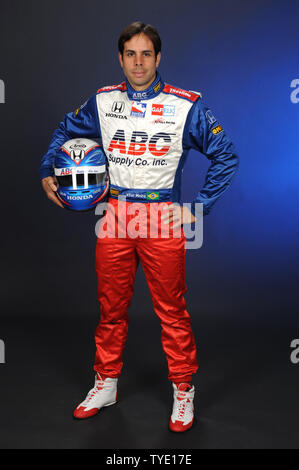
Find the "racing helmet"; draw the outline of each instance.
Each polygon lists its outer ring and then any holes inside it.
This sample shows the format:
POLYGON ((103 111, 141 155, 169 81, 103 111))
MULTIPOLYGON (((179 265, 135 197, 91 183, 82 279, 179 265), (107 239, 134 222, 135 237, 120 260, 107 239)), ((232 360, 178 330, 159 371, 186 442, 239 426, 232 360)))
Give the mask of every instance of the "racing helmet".
POLYGON ((103 202, 107 199, 109 188, 109 178, 107 168, 107 161, 105 153, 98 143, 92 140, 81 138, 68 140, 59 150, 55 155, 54 166, 54 172, 58 182, 57 196, 65 208, 76 211, 85 211, 94 208, 98 203, 103 202))

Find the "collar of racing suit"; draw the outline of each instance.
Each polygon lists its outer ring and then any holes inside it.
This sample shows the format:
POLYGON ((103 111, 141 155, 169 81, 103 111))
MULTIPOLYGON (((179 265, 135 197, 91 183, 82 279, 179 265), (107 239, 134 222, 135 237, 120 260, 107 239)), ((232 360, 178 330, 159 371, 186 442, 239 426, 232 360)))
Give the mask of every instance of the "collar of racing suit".
POLYGON ((126 81, 127 93, 130 100, 138 101, 139 100, 148 100, 153 98, 156 96, 163 90, 164 84, 158 71, 154 82, 146 90, 138 91, 134 90, 128 81, 127 79, 126 81))

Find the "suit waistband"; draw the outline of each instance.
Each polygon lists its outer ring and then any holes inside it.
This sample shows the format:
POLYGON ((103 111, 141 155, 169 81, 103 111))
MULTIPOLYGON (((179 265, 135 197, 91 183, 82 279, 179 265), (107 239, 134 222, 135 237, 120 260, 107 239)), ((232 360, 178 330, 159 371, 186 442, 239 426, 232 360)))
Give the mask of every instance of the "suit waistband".
POLYGON ((172 200, 172 189, 131 189, 120 187, 111 184, 110 191, 110 197, 118 199, 124 199, 130 202, 168 202, 172 200))

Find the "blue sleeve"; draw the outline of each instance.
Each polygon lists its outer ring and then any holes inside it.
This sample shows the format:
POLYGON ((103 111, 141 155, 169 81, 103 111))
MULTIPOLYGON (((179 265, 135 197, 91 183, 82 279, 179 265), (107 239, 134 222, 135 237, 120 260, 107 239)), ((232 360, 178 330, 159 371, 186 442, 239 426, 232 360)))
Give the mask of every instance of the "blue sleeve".
POLYGON ((65 115, 64 119, 54 133, 49 147, 47 152, 42 159, 40 169, 40 175, 42 179, 49 176, 53 176, 53 167, 55 154, 62 145, 67 141, 74 138, 101 138, 96 102, 96 93, 90 99, 74 112, 65 115))
POLYGON ((185 127, 183 141, 183 145, 186 150, 191 149, 196 149, 205 155, 211 162, 210 166, 207 172, 204 185, 193 202, 191 208, 192 213, 196 216, 196 203, 203 203, 203 214, 206 215, 210 212, 211 208, 230 185, 233 177, 238 167, 239 160, 233 144, 213 115, 210 109, 206 107, 200 97, 194 104, 191 109, 188 116, 185 127))

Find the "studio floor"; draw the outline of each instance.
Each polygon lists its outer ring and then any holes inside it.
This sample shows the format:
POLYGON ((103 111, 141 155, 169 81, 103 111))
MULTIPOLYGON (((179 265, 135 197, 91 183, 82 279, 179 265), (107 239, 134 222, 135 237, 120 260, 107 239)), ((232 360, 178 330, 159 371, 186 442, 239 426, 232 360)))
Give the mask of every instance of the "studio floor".
POLYGON ((203 319, 193 325, 198 340, 200 369, 194 380, 196 391, 195 403, 196 419, 194 427, 184 434, 173 434, 167 429, 172 403, 172 389, 167 377, 166 363, 160 343, 160 327, 158 321, 134 319, 130 325, 122 377, 119 381, 119 402, 115 405, 102 410, 96 417, 83 421, 75 421, 72 416, 73 409, 85 396, 94 383, 92 364, 94 353, 93 333, 96 326, 96 318, 90 316, 74 318, 63 316, 4 319, 1 324, 1 336, 6 342, 6 364, 0 364, 0 416, 0 448, 6 449, 207 449, 298 448, 298 402, 299 368, 291 363, 289 346, 294 329, 242 327, 239 323, 203 319))

